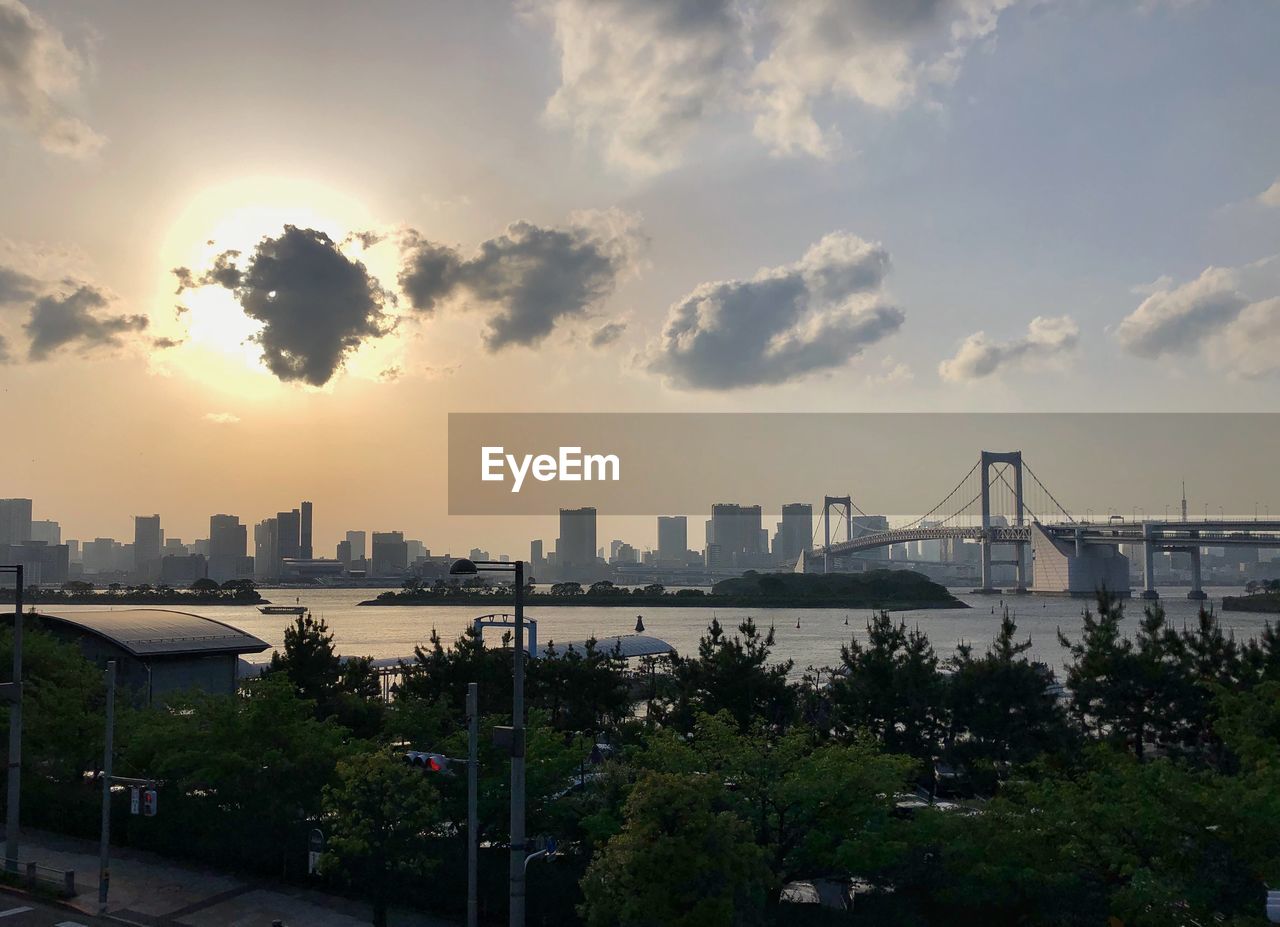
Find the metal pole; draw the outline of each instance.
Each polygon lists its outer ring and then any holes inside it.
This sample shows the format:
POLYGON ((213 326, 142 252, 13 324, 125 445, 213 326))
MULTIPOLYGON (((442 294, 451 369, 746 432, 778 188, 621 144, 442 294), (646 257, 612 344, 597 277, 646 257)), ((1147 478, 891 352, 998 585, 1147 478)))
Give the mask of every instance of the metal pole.
POLYGON ((524 681, 524 573, 522 560, 514 563, 515 577, 515 646, 513 654, 513 728, 512 736, 510 836, 511 844, 510 867, 510 894, 509 927, 523 927, 525 920, 525 741, 523 693, 524 681))
POLYGON ((467 927, 477 927, 478 923, 478 739, 479 721, 478 684, 473 682, 468 685, 467 706, 469 741, 468 760, 468 839, 467 856, 468 870, 467 927))
POLYGON ((22 648, 24 569, 22 565, 14 567, 16 574, 12 672, 15 688, 9 714, 9 736, 7 782, 6 847, 6 868, 16 872, 19 852, 21 766, 22 724, 22 648))
POLYGON ((112 768, 115 690, 117 665, 115 661, 108 661, 106 673, 106 723, 103 768, 100 857, 100 871, 98 896, 99 914, 106 914, 110 874, 109 861, 110 819, 111 815, 110 794, 112 779, 112 768))

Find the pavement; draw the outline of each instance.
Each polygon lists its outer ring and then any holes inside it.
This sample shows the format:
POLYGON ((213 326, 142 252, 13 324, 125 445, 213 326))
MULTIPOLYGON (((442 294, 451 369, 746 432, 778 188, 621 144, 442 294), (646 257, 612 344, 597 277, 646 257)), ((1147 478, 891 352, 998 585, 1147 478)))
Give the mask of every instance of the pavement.
MULTIPOLYGON (((171 860, 148 852, 112 847, 107 915, 117 924, 122 921, 143 927, 271 927, 276 920, 288 927, 359 927, 372 923, 371 908, 363 902, 297 886, 171 860)), ((81 914, 62 909, 61 919, 47 920, 37 902, 0 893, 0 927, 31 924, 58 927, 90 927, 109 922, 89 916, 98 914, 98 846, 95 842, 39 831, 22 831, 20 858, 51 868, 74 870, 77 894, 66 902, 81 914), (5 909, 30 906, 33 910, 6 914, 5 909)), ((392 909, 390 927, 454 927, 455 922, 416 912, 392 909)))

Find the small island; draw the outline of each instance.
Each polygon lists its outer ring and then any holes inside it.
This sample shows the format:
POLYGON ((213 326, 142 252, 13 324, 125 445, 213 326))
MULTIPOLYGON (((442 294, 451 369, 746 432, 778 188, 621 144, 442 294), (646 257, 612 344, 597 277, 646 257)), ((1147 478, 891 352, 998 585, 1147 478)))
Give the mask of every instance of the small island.
POLYGON ((1223 611, 1236 611, 1262 613, 1280 613, 1280 580, 1252 581, 1246 585, 1246 596, 1225 596, 1222 605, 1223 611))
MULTIPOLYGON (((914 571, 882 569, 853 574, 747 573, 715 584, 710 592, 688 588, 669 590, 658 583, 627 590, 606 579, 587 586, 574 582, 555 583, 547 590, 528 589, 525 600, 528 606, 617 606, 634 607, 861 608, 880 610, 901 610, 968 607, 941 585, 914 571)), ((358 604, 365 606, 425 606, 429 605, 506 606, 514 604, 511 586, 439 580, 429 585, 409 580, 401 590, 390 590, 358 604)))
MULTIPOLYGON (((177 588, 164 584, 122 585, 114 582, 100 589, 90 582, 76 580, 67 582, 57 589, 30 589, 24 592, 24 604, 48 605, 135 605, 199 607, 260 605, 271 604, 263 598, 251 580, 229 580, 220 584, 212 579, 198 579, 187 588, 177 588)), ((0 590, 0 603, 14 603, 13 588, 0 590)))

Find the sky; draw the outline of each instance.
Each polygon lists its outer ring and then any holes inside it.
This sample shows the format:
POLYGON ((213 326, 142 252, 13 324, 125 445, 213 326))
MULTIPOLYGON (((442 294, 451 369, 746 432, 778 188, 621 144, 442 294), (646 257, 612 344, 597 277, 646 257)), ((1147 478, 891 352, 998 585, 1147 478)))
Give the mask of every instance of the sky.
MULTIPOLYGON (((9 425, 0 496, 27 496, 70 537, 132 537, 132 515, 160 512, 169 536, 206 537, 209 513, 230 511, 250 523, 311 498, 321 553, 349 528, 402 529, 434 549, 522 552, 529 536, 555 537, 554 522, 447 517, 445 428, 449 411, 1273 411, 1280 390, 1280 4, 1274 0, 507 0, 178 4, 143 0, 0 0, 0 389, 9 425)), ((648 520, 631 540, 653 544, 648 520)), ((837 489, 797 487, 801 498, 837 489)))

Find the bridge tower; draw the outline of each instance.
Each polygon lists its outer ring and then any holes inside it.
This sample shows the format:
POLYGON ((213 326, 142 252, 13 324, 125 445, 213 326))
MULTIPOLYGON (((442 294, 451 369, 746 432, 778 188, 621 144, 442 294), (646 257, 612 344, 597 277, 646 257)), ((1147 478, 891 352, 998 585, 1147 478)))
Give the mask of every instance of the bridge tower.
POLYGON ((831 536, 830 511, 833 507, 844 512, 846 527, 846 541, 853 541, 853 529, 852 525, 853 511, 851 496, 825 496, 823 507, 824 540, 823 559, 823 573, 830 573, 830 555, 829 551, 832 540, 831 536))
MULTIPOLYGON (((995 592, 992 579, 991 502, 991 479, 990 468, 997 464, 1009 464, 1014 470, 1015 517, 1014 526, 1021 527, 1025 525, 1025 513, 1023 491, 1023 467, 1021 451, 997 452, 983 450, 981 454, 980 470, 981 490, 981 515, 983 536, 981 542, 981 592, 988 593, 995 592)), ((1026 548, 1024 542, 1016 542, 1018 554, 1015 563, 1017 569, 1016 592, 1026 592, 1026 548)))

